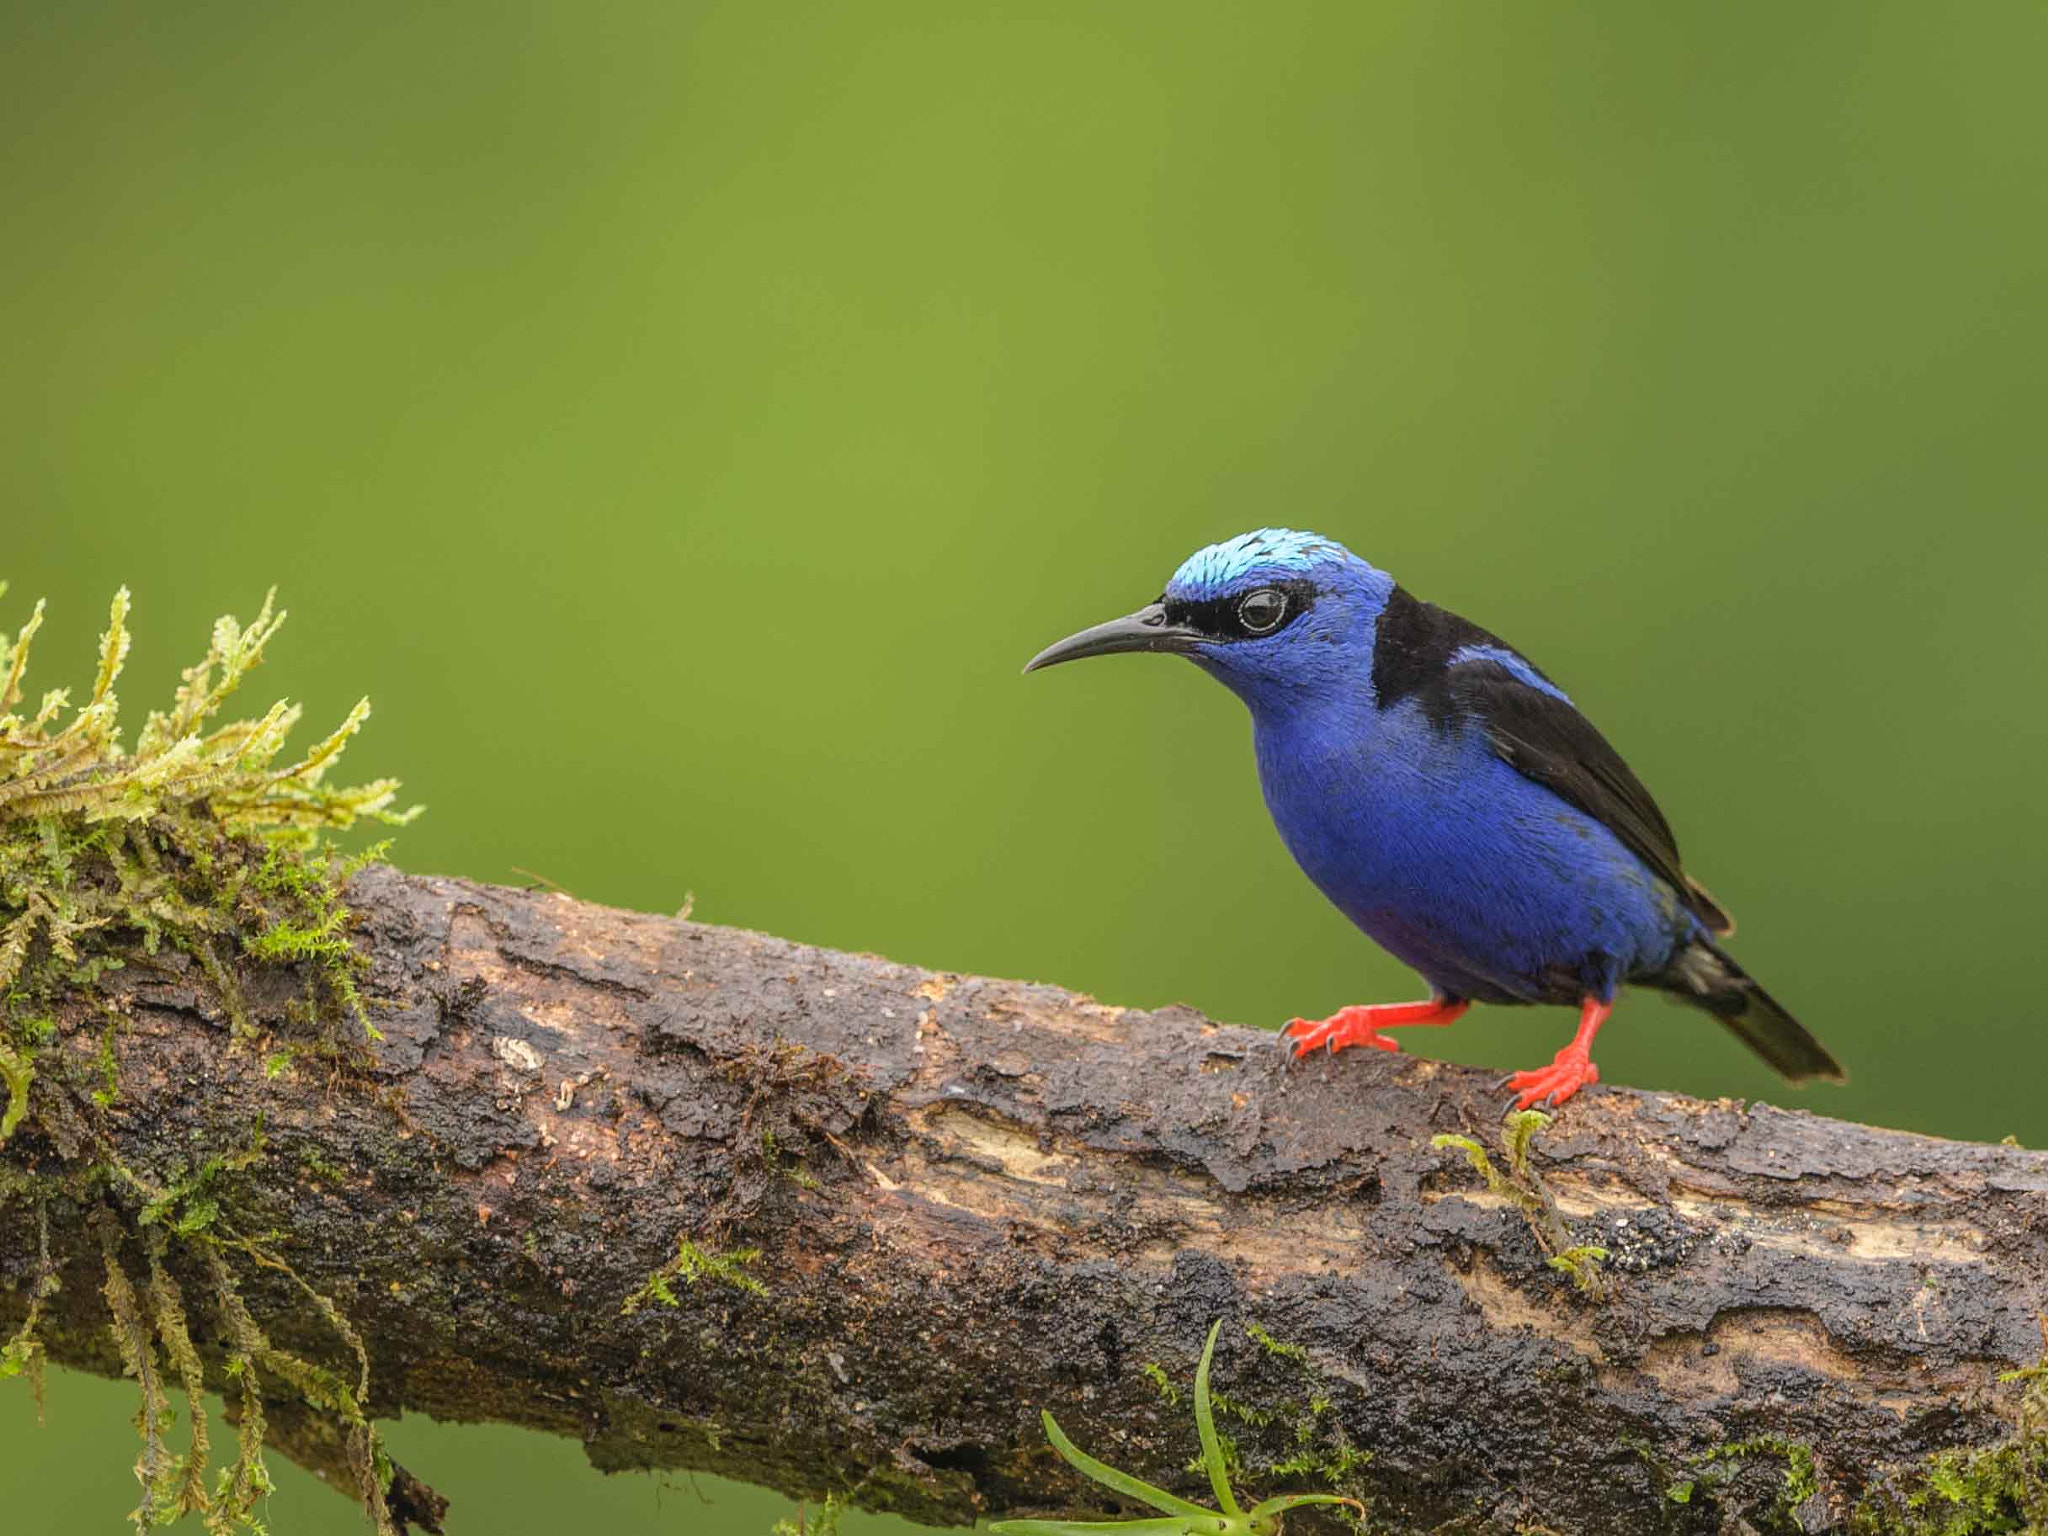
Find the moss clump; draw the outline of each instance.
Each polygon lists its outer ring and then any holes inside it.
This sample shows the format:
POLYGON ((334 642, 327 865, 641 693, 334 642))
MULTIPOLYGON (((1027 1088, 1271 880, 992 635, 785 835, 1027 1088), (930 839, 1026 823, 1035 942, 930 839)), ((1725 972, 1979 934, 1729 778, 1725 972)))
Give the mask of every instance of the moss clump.
POLYGON ((68 689, 46 691, 33 712, 18 712, 42 603, 0 654, 0 1102, 0 1143, 25 1154, 34 1175, 6 1181, 7 1198, 35 1203, 42 1255, 25 1324, 0 1350, 0 1376, 39 1377, 44 1304, 57 1285, 48 1252, 48 1197, 57 1190, 97 1211, 107 1312, 124 1367, 141 1391, 138 1530, 199 1513, 212 1533, 262 1529, 255 1510, 268 1489, 259 1375, 340 1422, 373 1528, 391 1530, 382 1492, 390 1473, 365 1414, 368 1354, 350 1324, 270 1247, 238 1232, 228 1205, 232 1175, 265 1153, 261 1125, 242 1148, 164 1171, 131 1167, 119 1157, 107 1113, 121 1095, 116 1044, 126 1016, 107 979, 129 966, 192 970, 244 1046, 262 1051, 271 1077, 308 1052, 346 1071, 376 1035, 358 987, 362 969, 341 887, 378 848, 344 859, 322 840, 365 819, 400 824, 415 812, 394 813, 395 780, 338 788, 325 777, 370 713, 366 699, 304 756, 279 763, 300 708, 281 700, 256 718, 221 721, 221 709, 253 671, 284 618, 268 597, 253 623, 217 620, 205 656, 186 671, 168 710, 149 713, 130 747, 123 741, 115 685, 131 647, 127 589, 115 594, 89 694, 75 707, 68 689), (355 1382, 272 1347, 244 1306, 230 1257, 289 1275, 359 1363, 355 1382), (204 1371, 169 1257, 178 1250, 206 1277, 211 1330, 226 1346, 225 1386, 241 1391, 238 1458, 209 1486, 204 1371), (303 979, 302 996, 265 1029, 250 1016, 239 977, 273 965, 303 979), (174 1388, 186 1399, 192 1442, 182 1456, 165 1444, 174 1388), (97 1053, 50 1049, 61 1034, 98 1030, 97 1053), (147 1279, 132 1278, 125 1252, 141 1247, 147 1279))
POLYGON ((681 1306, 672 1286, 677 1279, 690 1286, 702 1280, 723 1284, 752 1295, 767 1295, 767 1286, 746 1272, 746 1267, 758 1261, 761 1250, 747 1247, 724 1253, 701 1248, 684 1236, 677 1237, 677 1256, 651 1274, 645 1285, 625 1301, 621 1313, 628 1316, 650 1301, 671 1307, 681 1306))
POLYGON ((1849 1526, 1855 1536, 2007 1536, 2011 1533, 2048 1532, 2048 1318, 2042 1321, 2044 1356, 2037 1365, 2001 1374, 2000 1381, 2022 1383, 2017 1426, 2013 1435, 1989 1446, 1948 1449, 1931 1455, 1923 1464, 1884 1481, 1860 1501, 1849 1526))
POLYGON ((149 713, 132 749, 123 744, 115 687, 130 647, 126 588, 113 601, 90 695, 65 721, 71 692, 51 689, 32 715, 15 714, 44 605, 38 605, 0 661, 0 1052, 9 1101, 0 1125, 11 1136, 30 1111, 37 1060, 58 1002, 94 992, 106 974, 171 949, 197 963, 240 1036, 256 1035, 233 973, 236 958, 301 965, 309 987, 296 1021, 314 1046, 332 1055, 347 1047, 343 1024, 371 1031, 355 982, 361 963, 349 941, 341 884, 374 850, 345 861, 322 845, 323 834, 369 819, 401 824, 416 812, 393 813, 396 780, 336 788, 325 777, 370 713, 366 699, 304 757, 277 765, 300 708, 280 700, 258 718, 219 722, 218 714, 256 666, 285 616, 269 600, 248 627, 227 616, 216 621, 206 656, 185 671, 170 710, 149 713))
MULTIPOLYGON (((1858 1499, 1845 1527, 1854 1536, 2030 1536, 2048 1532, 2048 1319, 2043 1319, 2044 1359, 2036 1365, 2000 1374, 1999 1381, 2022 1384, 2015 1433, 1991 1445, 1946 1449, 1877 1478, 1858 1499)), ((1713 1447, 1664 1490, 1668 1501, 1681 1505, 1726 1496, 1744 1464, 1762 1456, 1781 1459, 1785 1469, 1767 1529, 1789 1528, 1798 1510, 1819 1491, 1819 1479, 1813 1450, 1805 1443, 1767 1434, 1713 1447)), ((1656 1475, 1670 1475, 1644 1444, 1625 1439, 1656 1475)), ((1744 1512, 1752 1522, 1764 1517, 1751 1510, 1744 1512)))
POLYGON ((1598 1295, 1601 1287, 1601 1268, 1608 1256, 1608 1249, 1597 1245, 1579 1243, 1546 1258, 1546 1265, 1568 1275, 1580 1291, 1598 1295))

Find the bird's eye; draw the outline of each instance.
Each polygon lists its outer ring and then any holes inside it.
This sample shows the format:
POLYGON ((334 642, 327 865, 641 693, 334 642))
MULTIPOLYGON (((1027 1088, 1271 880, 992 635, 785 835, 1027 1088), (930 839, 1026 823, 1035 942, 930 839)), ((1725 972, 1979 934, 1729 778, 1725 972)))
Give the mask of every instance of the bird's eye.
POLYGON ((1287 612, 1287 597, 1281 592, 1271 588, 1262 588, 1248 594, 1238 603, 1237 616, 1246 633, 1257 636, 1270 633, 1280 625, 1287 612))

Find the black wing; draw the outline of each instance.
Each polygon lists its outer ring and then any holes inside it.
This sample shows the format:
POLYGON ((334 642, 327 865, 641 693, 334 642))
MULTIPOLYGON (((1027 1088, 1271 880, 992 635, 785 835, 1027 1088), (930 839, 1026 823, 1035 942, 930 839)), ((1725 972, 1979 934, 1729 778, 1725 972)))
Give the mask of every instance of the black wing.
POLYGON ((1711 895, 1685 874, 1675 837, 1651 795, 1598 730, 1535 667, 1490 633, 1397 588, 1381 619, 1375 653, 1374 679, 1380 707, 1413 693, 1433 721, 1446 728, 1458 720, 1476 720, 1486 729, 1495 751, 1514 768, 1604 825, 1677 893, 1695 915, 1717 935, 1732 932, 1732 920, 1711 895))

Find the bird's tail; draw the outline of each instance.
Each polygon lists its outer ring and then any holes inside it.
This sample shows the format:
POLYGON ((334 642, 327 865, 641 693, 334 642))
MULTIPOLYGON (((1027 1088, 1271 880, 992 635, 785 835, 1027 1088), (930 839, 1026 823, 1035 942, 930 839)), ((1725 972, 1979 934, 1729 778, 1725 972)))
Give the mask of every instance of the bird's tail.
POLYGON ((1678 953, 1656 985, 1713 1014, 1787 1080, 1796 1082, 1811 1079, 1846 1080, 1845 1072, 1824 1046, 1714 943, 1698 937, 1678 953))

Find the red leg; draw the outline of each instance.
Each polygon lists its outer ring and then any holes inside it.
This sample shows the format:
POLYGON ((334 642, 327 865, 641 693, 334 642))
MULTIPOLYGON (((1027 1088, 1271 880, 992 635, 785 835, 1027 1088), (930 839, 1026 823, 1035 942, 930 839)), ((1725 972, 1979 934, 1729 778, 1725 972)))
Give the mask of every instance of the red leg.
POLYGON ((1593 1039, 1612 1011, 1612 1005, 1588 995, 1583 1001, 1580 1024, 1574 1039, 1557 1053, 1551 1066, 1516 1072, 1507 1081, 1506 1085, 1517 1092, 1516 1107, 1524 1110, 1542 1100, 1551 1107, 1560 1106, 1582 1087, 1599 1081, 1598 1069, 1589 1056, 1593 1039))
POLYGON ((1350 1046, 1363 1046, 1398 1053, 1398 1043, 1378 1033, 1381 1028, 1417 1025, 1443 1026, 1452 1023, 1470 1007, 1467 1000, 1436 998, 1420 1002, 1349 1006, 1320 1021, 1293 1018, 1280 1033, 1295 1044, 1294 1055, 1298 1059, 1321 1045, 1333 1052, 1350 1046))

